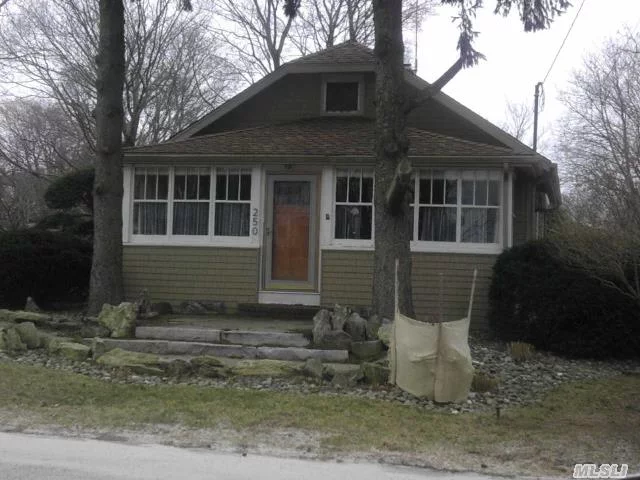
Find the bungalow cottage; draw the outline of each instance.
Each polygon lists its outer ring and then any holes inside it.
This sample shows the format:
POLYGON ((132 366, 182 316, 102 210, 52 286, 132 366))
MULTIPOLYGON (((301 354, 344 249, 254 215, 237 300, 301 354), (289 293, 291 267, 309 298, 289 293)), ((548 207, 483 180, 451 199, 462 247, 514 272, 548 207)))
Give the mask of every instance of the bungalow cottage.
MULTIPOLYGON (((228 305, 272 303, 318 305, 370 306, 374 248, 373 199, 375 62, 371 49, 350 41, 287 63, 164 143, 127 149, 124 159, 123 239, 125 296, 135 298, 146 287, 154 299, 176 303, 196 299, 222 300, 228 305)), ((444 281, 443 309, 450 320, 465 315, 473 267, 479 270, 473 327, 484 323, 492 265, 501 250, 537 236, 541 205, 554 207, 560 202, 556 165, 441 92, 408 116, 409 156, 416 172, 413 210, 413 292, 417 318, 438 311, 440 274, 444 281)), ((408 92, 415 93, 429 85, 409 70, 405 74, 408 92)))

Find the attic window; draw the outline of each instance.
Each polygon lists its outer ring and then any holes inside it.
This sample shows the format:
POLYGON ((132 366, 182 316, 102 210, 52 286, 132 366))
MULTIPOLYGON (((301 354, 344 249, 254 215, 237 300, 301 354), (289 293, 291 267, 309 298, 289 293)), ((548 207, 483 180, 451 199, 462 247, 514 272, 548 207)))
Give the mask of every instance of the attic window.
POLYGON ((359 110, 360 82, 356 81, 327 81, 325 95, 325 112, 330 113, 357 113, 359 110))

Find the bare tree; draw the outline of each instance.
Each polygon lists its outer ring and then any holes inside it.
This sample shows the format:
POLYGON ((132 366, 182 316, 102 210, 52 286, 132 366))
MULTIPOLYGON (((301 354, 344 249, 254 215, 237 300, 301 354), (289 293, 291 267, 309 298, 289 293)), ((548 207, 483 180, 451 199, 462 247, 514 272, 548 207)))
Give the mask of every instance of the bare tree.
POLYGON ((601 51, 586 58, 582 68, 574 73, 570 88, 561 97, 568 111, 562 122, 560 149, 571 189, 577 197, 597 204, 601 212, 601 219, 611 226, 627 230, 640 227, 640 57, 627 46, 640 38, 637 33, 630 32, 607 43, 601 51))
MULTIPOLYGON (((209 18, 205 11, 188 14, 181 11, 174 0, 142 0, 135 2, 126 2, 125 66, 126 70, 124 138, 126 146, 145 141, 163 140, 201 116, 231 93, 235 85, 232 68, 216 54, 217 44, 207 31, 209 18), (170 107, 160 112, 157 105, 170 107)), ((1 65, 5 80, 25 92, 55 100, 77 123, 89 145, 95 145, 96 69, 95 60, 98 44, 98 4, 92 0, 25 0, 11 5, 0 26, 1 65)))
POLYGON ((35 177, 28 172, 11 170, 0 167, 0 230, 15 230, 28 227, 43 216, 47 210, 43 197, 44 192, 48 184, 44 179, 35 177))
POLYGON ((504 120, 501 123, 501 128, 523 143, 530 145, 531 143, 531 130, 533 126, 533 112, 531 106, 524 103, 516 103, 508 101, 506 107, 504 120))

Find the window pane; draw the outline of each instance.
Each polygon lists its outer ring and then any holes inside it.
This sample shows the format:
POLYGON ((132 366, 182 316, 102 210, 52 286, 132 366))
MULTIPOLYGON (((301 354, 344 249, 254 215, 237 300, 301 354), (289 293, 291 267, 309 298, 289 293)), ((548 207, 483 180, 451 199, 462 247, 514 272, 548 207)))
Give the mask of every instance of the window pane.
POLYGON ((336 202, 347 202, 347 177, 342 176, 338 176, 336 180, 336 202))
POLYGON ((431 204, 431 179, 420 179, 419 184, 419 202, 422 204, 431 204))
POLYGON ((144 199, 145 181, 145 175, 143 174, 141 175, 135 175, 134 182, 134 199, 144 199))
POLYGON ((164 200, 168 199, 168 190, 169 176, 166 174, 160 174, 158 177, 158 191, 157 198, 164 200))
POLYGON ((371 239, 372 225, 372 206, 359 206, 337 205, 335 218, 335 239, 371 239))
POLYGON ((358 110, 358 82, 327 82, 326 87, 326 103, 325 107, 327 112, 350 112, 358 110))
POLYGON ((187 175, 186 190, 186 199, 191 200, 195 200, 198 196, 197 192, 198 186, 198 175, 187 175))
POLYGON ((227 198, 226 192, 227 192, 226 186, 227 184, 227 175, 221 174, 216 174, 216 199, 221 200, 226 200, 227 198))
POLYGON ((349 177, 349 191, 348 196, 349 200, 347 201, 354 203, 360 203, 360 177, 349 177))
POLYGON ((173 235, 208 235, 209 204, 202 202, 178 202, 174 204, 173 221, 173 235))
POLYGON ((373 200, 373 178, 369 177, 362 177, 362 197, 361 201, 367 203, 371 203, 373 200))
POLYGON ((443 179, 433 178, 433 185, 432 204, 444 204, 444 186, 445 180, 443 179))
POLYGON ((488 201, 488 205, 493 206, 499 206, 500 203, 499 198, 499 182, 496 180, 490 180, 489 183, 488 201))
POLYGON ((471 180, 462 180, 462 190, 461 194, 463 199, 461 200, 463 205, 473 205, 474 191, 474 182, 471 180))
POLYGON ((487 204, 487 180, 477 180, 475 183, 475 205, 483 206, 487 204))
POLYGON ((174 199, 184 199, 186 191, 185 187, 186 185, 186 175, 175 175, 174 184, 174 199))
POLYGON ((418 236, 421 241, 456 242, 456 208, 444 207, 420 207, 419 212, 418 236))
POLYGON ((413 241, 414 239, 414 208, 412 205, 409 209, 409 216, 407 220, 409 225, 410 236, 410 240, 413 241))
POLYGON ((446 195, 445 202, 447 204, 453 204, 453 205, 457 204, 457 180, 445 180, 446 195))
POLYGON ((464 208, 462 210, 461 226, 462 230, 461 235, 461 241, 468 243, 498 243, 498 231, 497 227, 498 209, 464 208))
POLYGON ((236 174, 231 174, 233 175, 229 175, 229 179, 227 197, 228 200, 239 200, 239 178, 240 176, 236 174))
POLYGON ((157 179, 156 175, 147 175, 146 180, 146 193, 145 198, 148 199, 156 199, 156 185, 157 179))
POLYGON ((249 201, 251 198, 251 174, 242 174, 240 180, 240 200, 244 200, 249 201))
POLYGON ((134 203, 133 234, 140 235, 166 235, 167 213, 167 204, 164 202, 139 202, 134 203))
POLYGON ((216 203, 215 208, 215 217, 214 234, 224 236, 249 236, 249 222, 250 204, 246 203, 216 203))
POLYGON ((206 174, 199 177, 199 199, 204 200, 208 200, 210 197, 210 175, 206 174))

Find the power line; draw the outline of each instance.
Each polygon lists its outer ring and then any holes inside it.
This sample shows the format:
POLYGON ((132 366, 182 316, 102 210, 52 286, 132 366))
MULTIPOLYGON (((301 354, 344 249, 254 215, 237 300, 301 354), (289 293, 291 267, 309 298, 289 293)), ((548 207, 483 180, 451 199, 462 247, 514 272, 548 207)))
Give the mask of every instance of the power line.
POLYGON ((582 0, 581 6, 579 8, 560 46, 546 74, 542 83, 545 83, 555 64, 574 26, 587 0, 582 0))

